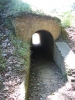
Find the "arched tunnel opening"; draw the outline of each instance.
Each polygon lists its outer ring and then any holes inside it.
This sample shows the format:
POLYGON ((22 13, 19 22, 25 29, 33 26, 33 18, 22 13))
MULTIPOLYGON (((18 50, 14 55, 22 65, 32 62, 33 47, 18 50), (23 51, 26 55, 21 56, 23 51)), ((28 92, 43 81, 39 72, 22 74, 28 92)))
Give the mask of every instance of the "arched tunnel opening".
POLYGON ((47 100, 50 95, 55 92, 60 88, 62 87, 64 83, 62 73, 61 75, 61 70, 59 68, 54 62, 54 41, 53 37, 51 33, 45 30, 38 30, 40 31, 36 31, 32 36, 31 40, 31 44, 30 51, 31 49, 30 65, 30 69, 29 82, 28 91, 27 100, 47 100))
POLYGON ((32 36, 31 41, 31 49, 30 47, 31 51, 31 59, 35 59, 39 57, 40 55, 40 57, 44 57, 48 59, 53 62, 54 61, 53 57, 54 53, 54 41, 53 37, 51 33, 45 30, 38 30, 40 31, 36 31, 32 36))

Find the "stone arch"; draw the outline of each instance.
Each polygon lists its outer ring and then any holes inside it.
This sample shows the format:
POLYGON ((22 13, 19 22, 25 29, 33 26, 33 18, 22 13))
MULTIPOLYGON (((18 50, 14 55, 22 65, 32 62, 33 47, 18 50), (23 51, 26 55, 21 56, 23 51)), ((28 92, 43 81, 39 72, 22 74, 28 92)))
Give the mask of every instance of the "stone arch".
POLYGON ((50 32, 46 30, 37 30, 39 31, 34 31, 36 32, 32 34, 34 34, 37 33, 40 37, 40 42, 41 40, 40 44, 37 45, 32 43, 32 39, 33 39, 32 37, 30 42, 31 44, 31 48, 30 48, 32 52, 33 55, 33 53, 38 54, 42 54, 46 57, 52 61, 54 61, 54 57, 53 59, 54 55, 54 39, 51 33, 52 32, 50 32))

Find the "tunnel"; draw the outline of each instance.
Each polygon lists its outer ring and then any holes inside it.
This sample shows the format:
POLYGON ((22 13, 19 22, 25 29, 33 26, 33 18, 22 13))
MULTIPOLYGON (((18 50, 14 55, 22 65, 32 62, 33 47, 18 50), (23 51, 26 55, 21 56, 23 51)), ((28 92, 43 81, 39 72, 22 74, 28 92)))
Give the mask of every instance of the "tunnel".
POLYGON ((62 87, 64 83, 60 68, 55 64, 54 59, 54 40, 52 35, 49 31, 45 30, 40 30, 38 31, 37 31, 32 35, 30 43, 31 43, 30 50, 31 48, 31 52, 30 67, 29 84, 28 89, 27 100, 47 100, 48 96, 52 95, 52 93, 56 92, 58 89, 62 87))
POLYGON ((53 59, 54 51, 54 40, 52 35, 49 31, 45 30, 38 30, 40 31, 36 31, 32 36, 30 44, 31 43, 30 49, 31 51, 31 59, 35 59, 35 57, 39 57, 40 56, 45 57, 51 61, 54 62, 54 57, 53 59))

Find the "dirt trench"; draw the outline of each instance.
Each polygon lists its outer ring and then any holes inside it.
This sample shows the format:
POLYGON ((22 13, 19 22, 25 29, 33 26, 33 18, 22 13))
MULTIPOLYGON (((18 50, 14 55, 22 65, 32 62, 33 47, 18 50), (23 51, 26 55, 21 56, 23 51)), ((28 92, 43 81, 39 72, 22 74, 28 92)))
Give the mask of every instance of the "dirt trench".
POLYGON ((61 71, 58 66, 51 62, 45 57, 41 55, 35 55, 34 60, 32 57, 31 59, 30 74, 29 85, 28 96, 28 100, 52 100, 47 98, 50 96, 55 94, 53 93, 59 90, 58 89, 62 87, 64 84, 65 83, 62 76, 61 71))

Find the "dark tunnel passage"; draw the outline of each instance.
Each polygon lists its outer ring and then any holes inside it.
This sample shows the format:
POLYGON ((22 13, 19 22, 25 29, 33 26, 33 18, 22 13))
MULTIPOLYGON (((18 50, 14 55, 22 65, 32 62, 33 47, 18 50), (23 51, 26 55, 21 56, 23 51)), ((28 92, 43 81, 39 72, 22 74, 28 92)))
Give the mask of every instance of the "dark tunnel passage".
POLYGON ((58 89, 62 87, 64 83, 62 73, 61 75, 61 70, 59 68, 54 62, 53 55, 54 57, 54 41, 53 37, 50 32, 49 32, 45 30, 40 30, 36 32, 32 35, 31 44, 31 49, 30 47, 31 51, 30 66, 29 81, 28 92, 27 96, 27 100, 47 100, 49 95, 50 96, 53 94, 51 93, 55 93, 58 89))
POLYGON ((41 56, 46 58, 53 62, 54 61, 53 57, 54 51, 54 41, 53 37, 51 33, 45 30, 38 30, 40 31, 36 31, 32 36, 31 41, 31 49, 30 47, 31 51, 31 59, 35 59, 37 57, 41 56))

